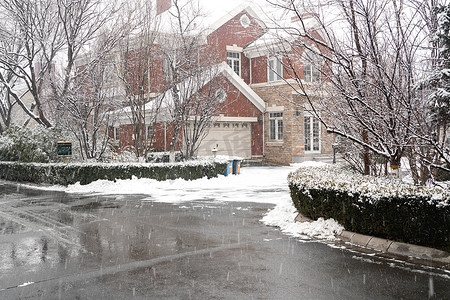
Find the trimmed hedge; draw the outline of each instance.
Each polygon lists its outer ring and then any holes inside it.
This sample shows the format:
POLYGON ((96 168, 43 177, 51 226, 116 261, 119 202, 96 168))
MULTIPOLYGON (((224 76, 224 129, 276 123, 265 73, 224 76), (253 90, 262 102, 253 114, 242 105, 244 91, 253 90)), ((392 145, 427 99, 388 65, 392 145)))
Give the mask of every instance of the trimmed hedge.
POLYGON ((138 178, 148 178, 161 181, 164 180, 180 178, 190 180, 206 177, 216 177, 224 172, 227 162, 196 162, 182 163, 160 164, 103 164, 99 163, 89 164, 73 164, 51 163, 47 164, 35 163, 0 162, 0 178, 11 181, 54 184, 66 185, 78 182, 83 185, 87 184, 100 179, 108 180, 125 179, 131 179, 133 175, 138 178))
POLYGON ((289 174, 289 185, 293 202, 298 211, 304 215, 313 219, 321 217, 328 218, 333 218, 343 225, 347 230, 397 241, 432 247, 450 251, 450 208, 449 191, 442 189, 432 189, 407 185, 398 181, 387 180, 387 184, 380 184, 380 178, 372 178, 359 175, 341 167, 332 170, 330 166, 306 168, 289 174), (387 192, 383 191, 392 184, 396 185, 398 189, 392 188, 387 192))

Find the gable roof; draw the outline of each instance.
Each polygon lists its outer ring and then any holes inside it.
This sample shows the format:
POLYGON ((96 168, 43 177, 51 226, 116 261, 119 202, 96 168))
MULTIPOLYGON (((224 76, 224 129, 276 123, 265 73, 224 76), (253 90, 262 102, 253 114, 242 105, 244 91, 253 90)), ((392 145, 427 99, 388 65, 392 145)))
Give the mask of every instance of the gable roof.
MULTIPOLYGON (((246 84, 242 78, 236 74, 226 62, 223 62, 219 64, 211 67, 212 68, 217 68, 216 76, 217 75, 221 74, 248 99, 259 111, 264 112, 265 110, 265 102, 246 84)), ((155 100, 158 99, 162 101, 162 109, 167 108, 173 101, 172 97, 172 93, 167 89, 166 91, 160 94, 156 97, 147 102, 145 106, 145 110, 151 112, 153 107, 155 104, 155 100)), ((111 112, 111 114, 126 114, 131 112, 131 107, 127 106, 111 112)), ((192 84, 191 79, 189 78, 185 80, 190 82, 183 82, 179 83, 179 90, 183 90, 186 85, 192 84)), ((190 88, 187 92, 192 94, 204 87, 199 85, 190 88)), ((205 78, 206 78, 210 75, 206 73, 205 78)), ((208 84, 205 80, 202 84, 208 84)))
POLYGON ((259 110, 263 113, 265 110, 265 102, 246 84, 242 78, 235 73, 227 63, 223 62, 220 65, 221 71, 230 82, 259 110))
POLYGON ((247 13, 256 20, 256 21, 261 27, 265 28, 267 23, 269 23, 269 20, 259 7, 253 3, 247 1, 237 6, 232 10, 224 14, 224 15, 209 26, 208 34, 216 30, 222 26, 237 15, 243 11, 247 13))

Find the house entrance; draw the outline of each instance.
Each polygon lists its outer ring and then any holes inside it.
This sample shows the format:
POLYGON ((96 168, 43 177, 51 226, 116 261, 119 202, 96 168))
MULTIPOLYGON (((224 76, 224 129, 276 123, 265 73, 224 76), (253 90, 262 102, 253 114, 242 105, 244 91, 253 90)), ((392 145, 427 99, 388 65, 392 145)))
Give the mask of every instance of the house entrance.
POLYGON ((304 131, 305 141, 304 139, 305 151, 307 153, 318 153, 321 151, 320 136, 320 122, 318 118, 309 114, 304 116, 304 131))

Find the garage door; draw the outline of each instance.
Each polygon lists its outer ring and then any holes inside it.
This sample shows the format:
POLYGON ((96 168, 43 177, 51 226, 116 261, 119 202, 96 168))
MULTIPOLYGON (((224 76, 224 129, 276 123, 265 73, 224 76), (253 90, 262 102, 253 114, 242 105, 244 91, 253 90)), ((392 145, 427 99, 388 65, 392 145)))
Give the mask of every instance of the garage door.
POLYGON ((215 122, 211 126, 208 134, 202 142, 198 150, 198 156, 211 156, 212 154, 211 150, 216 146, 218 149, 217 155, 236 156, 244 158, 251 158, 251 123, 237 122, 215 122))

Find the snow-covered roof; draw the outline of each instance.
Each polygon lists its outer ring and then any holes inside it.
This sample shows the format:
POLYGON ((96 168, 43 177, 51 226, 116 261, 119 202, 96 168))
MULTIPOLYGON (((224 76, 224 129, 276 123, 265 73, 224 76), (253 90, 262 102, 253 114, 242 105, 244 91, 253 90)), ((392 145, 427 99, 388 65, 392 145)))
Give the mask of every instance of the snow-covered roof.
POLYGON ((303 24, 298 21, 292 21, 290 16, 283 19, 277 22, 273 28, 269 28, 263 35, 248 45, 244 50, 247 57, 252 58, 268 54, 271 52, 275 52, 284 50, 289 51, 291 42, 295 41, 304 31, 303 26, 304 24, 306 30, 315 30, 321 34, 320 26, 314 18, 307 18, 303 20, 303 24))
MULTIPOLYGON (((226 62, 223 62, 219 64, 211 67, 215 69, 214 76, 211 76, 209 70, 205 71, 205 78, 209 78, 209 80, 200 80, 199 85, 194 88, 192 86, 188 87, 190 95, 185 93, 184 97, 188 97, 199 90, 212 79, 219 74, 224 76, 254 105, 262 112, 265 110, 265 103, 244 81, 241 77, 236 74, 226 62)), ((166 91, 157 97, 164 97, 164 106, 167 106, 173 103, 172 94, 170 91, 166 91)), ((187 79, 187 80, 179 84, 178 89, 181 91, 186 91, 186 86, 192 85, 191 79, 187 79)), ((149 102, 149 105, 153 105, 153 104, 149 102)))
MULTIPOLYGON (((199 0, 199 5, 201 18, 197 18, 195 25, 195 31, 192 27, 192 34, 199 33, 206 36, 217 29, 241 12, 245 11, 258 22, 260 26, 266 27, 271 21, 267 12, 269 9, 269 5, 264 1, 249 0, 245 1, 239 0, 217 1, 205 0, 199 0)), ((169 9, 158 16, 160 25, 160 31, 168 33, 173 32, 175 28, 179 25, 177 20, 173 17, 176 13, 173 4, 169 9)), ((182 3, 185 10, 184 15, 189 17, 189 10, 193 10, 198 9, 194 6, 188 6, 191 4, 182 3)))
MULTIPOLYGON (((215 70, 212 73, 210 69, 204 71, 204 77, 201 79, 196 81, 189 78, 178 84, 178 89, 183 96, 184 97, 190 97, 215 77, 220 74, 226 77, 229 81, 234 86, 256 107, 263 113, 265 109, 265 103, 244 81, 244 80, 233 71, 225 61, 210 68, 215 70)), ((172 94, 168 89, 165 92, 160 94, 148 102, 144 107, 145 111, 152 112, 155 104, 161 102, 161 111, 165 111, 174 102, 172 94)), ((110 114, 117 114, 117 115, 130 113, 132 110, 130 106, 116 110, 110 114)))
POLYGON ((207 32, 208 34, 216 30, 222 26, 231 19, 233 18, 241 12, 244 11, 256 20, 261 27, 266 27, 266 24, 270 23, 270 19, 268 19, 264 12, 261 10, 260 6, 250 1, 247 1, 237 6, 232 10, 228 11, 210 25, 207 32))
POLYGON ((256 107, 262 112, 266 111, 265 110, 265 102, 246 84, 243 79, 239 76, 231 69, 226 62, 221 63, 222 72, 231 83, 256 107))

